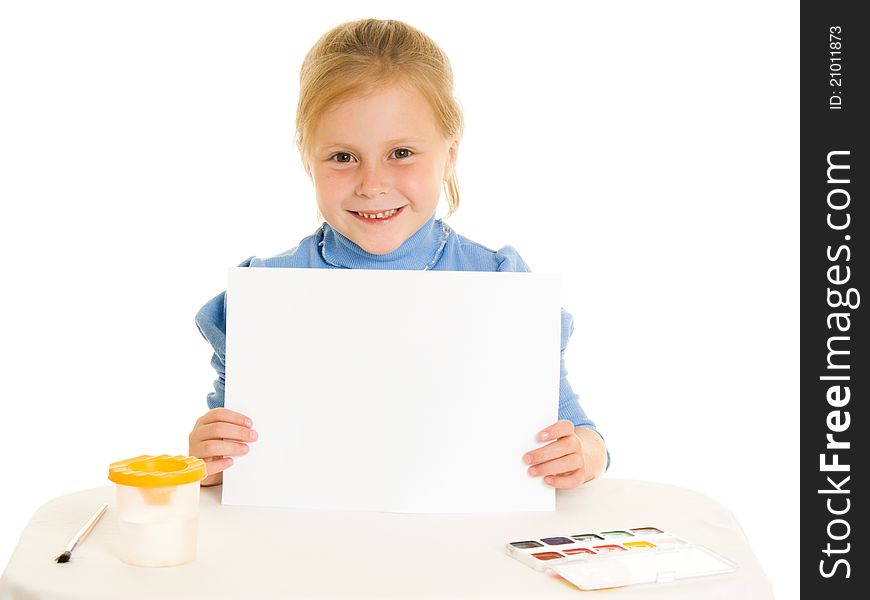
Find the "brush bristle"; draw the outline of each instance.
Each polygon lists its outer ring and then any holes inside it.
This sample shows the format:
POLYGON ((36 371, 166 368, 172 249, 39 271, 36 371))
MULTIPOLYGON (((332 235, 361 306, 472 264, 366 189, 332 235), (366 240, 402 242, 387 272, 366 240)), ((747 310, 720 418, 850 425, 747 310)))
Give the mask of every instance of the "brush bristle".
POLYGON ((69 551, 65 551, 60 555, 56 558, 56 562, 61 563, 65 563, 69 561, 71 556, 71 554, 69 551))

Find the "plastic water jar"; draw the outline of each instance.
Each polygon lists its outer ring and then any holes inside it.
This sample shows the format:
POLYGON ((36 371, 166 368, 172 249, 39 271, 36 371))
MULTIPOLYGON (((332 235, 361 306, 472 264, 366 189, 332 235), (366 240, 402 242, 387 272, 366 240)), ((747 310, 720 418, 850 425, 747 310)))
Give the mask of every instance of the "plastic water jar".
POLYGON ((157 456, 145 455, 113 463, 109 466, 109 479, 116 483, 116 499, 120 537, 120 559, 127 564, 146 567, 162 567, 179 565, 195 560, 197 544, 197 523, 201 480, 207 476, 205 462, 198 457, 163 455, 157 456))

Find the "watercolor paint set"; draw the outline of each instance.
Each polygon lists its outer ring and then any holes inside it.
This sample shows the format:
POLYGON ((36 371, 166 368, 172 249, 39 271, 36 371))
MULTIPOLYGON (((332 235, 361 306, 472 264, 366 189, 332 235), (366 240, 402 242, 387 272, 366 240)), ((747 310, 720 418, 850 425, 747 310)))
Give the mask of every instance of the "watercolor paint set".
POLYGON ((647 583, 665 583, 681 579, 731 573, 737 568, 736 564, 702 546, 696 545, 656 527, 635 528, 561 535, 506 543, 507 553, 536 570, 554 572, 583 590, 589 590, 647 583))

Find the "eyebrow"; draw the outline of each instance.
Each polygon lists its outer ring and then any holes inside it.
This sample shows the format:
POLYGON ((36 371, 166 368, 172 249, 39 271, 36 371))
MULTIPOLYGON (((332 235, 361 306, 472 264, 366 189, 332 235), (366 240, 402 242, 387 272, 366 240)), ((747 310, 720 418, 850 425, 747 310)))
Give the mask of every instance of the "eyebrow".
MULTIPOLYGON (((391 146, 403 144, 415 144, 424 143, 426 140, 419 138, 401 137, 403 138, 397 138, 385 141, 384 145, 391 146)), ((318 147, 319 152, 335 148, 353 148, 353 144, 341 142, 331 142, 318 147)))

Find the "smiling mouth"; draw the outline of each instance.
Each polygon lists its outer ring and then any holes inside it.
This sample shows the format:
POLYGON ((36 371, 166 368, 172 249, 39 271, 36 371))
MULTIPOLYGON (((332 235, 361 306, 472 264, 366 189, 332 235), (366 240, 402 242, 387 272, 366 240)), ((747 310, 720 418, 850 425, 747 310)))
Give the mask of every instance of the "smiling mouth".
POLYGON ((404 207, 390 209, 383 211, 368 211, 364 212, 360 211, 350 211, 354 214, 366 220, 385 220, 390 218, 400 212, 404 207))

